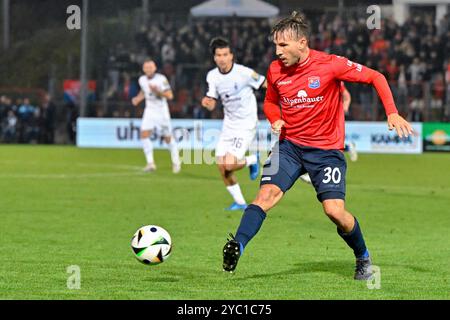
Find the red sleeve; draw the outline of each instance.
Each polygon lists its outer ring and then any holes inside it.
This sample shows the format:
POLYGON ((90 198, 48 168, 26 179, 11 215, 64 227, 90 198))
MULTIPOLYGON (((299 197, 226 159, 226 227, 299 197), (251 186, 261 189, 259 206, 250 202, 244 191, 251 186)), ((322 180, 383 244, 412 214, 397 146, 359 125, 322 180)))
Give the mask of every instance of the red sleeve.
POLYGON ((271 124, 277 121, 282 119, 281 112, 279 96, 276 90, 272 81, 270 68, 267 77, 267 88, 266 95, 264 103, 264 112, 267 118, 271 124))
POLYGON ((385 77, 379 72, 357 63, 355 63, 343 57, 333 56, 332 67, 333 72, 336 79, 344 81, 364 83, 373 85, 377 92, 383 104, 387 115, 398 113, 391 90, 385 77))

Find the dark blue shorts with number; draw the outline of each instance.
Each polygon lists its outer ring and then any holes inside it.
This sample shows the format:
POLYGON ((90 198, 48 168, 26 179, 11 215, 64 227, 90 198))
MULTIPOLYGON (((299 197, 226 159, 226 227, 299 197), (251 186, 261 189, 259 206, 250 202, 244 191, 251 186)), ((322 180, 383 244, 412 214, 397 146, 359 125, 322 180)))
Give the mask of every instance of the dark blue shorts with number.
POLYGON ((344 154, 338 150, 325 150, 297 145, 287 140, 283 140, 275 145, 270 156, 265 164, 261 181, 261 185, 271 184, 277 186, 285 193, 292 187, 301 175, 308 173, 310 177, 317 194, 317 198, 321 202, 332 199, 340 199, 345 200, 346 188, 346 183, 345 179, 347 166, 344 154))

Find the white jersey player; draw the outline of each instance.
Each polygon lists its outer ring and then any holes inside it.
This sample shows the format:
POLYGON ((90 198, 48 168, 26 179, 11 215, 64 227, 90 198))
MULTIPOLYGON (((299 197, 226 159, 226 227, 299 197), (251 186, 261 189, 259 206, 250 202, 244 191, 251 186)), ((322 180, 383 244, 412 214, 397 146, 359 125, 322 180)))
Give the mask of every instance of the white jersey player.
POLYGON ((249 166, 251 179, 256 180, 259 174, 259 160, 257 155, 244 156, 255 138, 258 120, 257 113, 257 103, 254 91, 266 86, 266 78, 251 69, 239 64, 234 63, 234 56, 227 40, 220 38, 214 38, 210 46, 217 67, 209 72, 207 76, 208 91, 202 102, 202 106, 211 111, 216 107, 217 101, 220 99, 224 108, 224 118, 222 132, 216 148, 216 156, 219 169, 228 191, 232 195, 234 202, 227 210, 242 210, 246 208, 246 203, 236 178, 233 172, 249 166))
POLYGON ((147 162, 144 172, 151 172, 156 170, 156 166, 153 153, 153 146, 150 137, 154 131, 163 138, 165 142, 169 145, 170 149, 174 173, 179 173, 181 169, 181 165, 178 148, 176 142, 172 136, 172 132, 171 119, 168 104, 168 100, 173 100, 174 96, 168 80, 164 75, 157 73, 157 68, 154 60, 148 59, 143 63, 143 72, 146 74, 139 78, 139 83, 141 90, 139 94, 131 100, 134 106, 139 106, 140 103, 145 100, 145 109, 142 120, 141 131, 141 138, 147 162))

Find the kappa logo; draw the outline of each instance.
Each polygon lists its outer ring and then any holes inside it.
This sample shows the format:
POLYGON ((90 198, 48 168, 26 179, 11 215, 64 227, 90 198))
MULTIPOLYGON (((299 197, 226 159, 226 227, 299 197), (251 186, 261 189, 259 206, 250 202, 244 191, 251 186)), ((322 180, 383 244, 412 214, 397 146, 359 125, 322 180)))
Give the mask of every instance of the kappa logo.
POLYGON ((320 88, 321 84, 320 81, 320 77, 316 76, 312 77, 309 77, 308 80, 308 84, 309 88, 313 89, 317 89, 320 88))

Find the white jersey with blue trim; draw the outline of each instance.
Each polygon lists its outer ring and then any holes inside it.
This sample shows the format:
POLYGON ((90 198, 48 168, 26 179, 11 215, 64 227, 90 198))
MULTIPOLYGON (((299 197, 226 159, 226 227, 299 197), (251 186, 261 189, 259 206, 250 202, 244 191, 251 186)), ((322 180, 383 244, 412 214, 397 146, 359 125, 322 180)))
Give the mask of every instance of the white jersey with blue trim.
POLYGON ((256 128, 258 120, 257 113, 257 103, 254 91, 259 89, 265 81, 265 77, 257 73, 253 70, 240 64, 235 63, 230 71, 225 74, 220 72, 218 68, 211 70, 207 76, 208 89, 207 96, 216 99, 220 99, 224 108, 224 129, 239 130, 252 130, 256 128))

